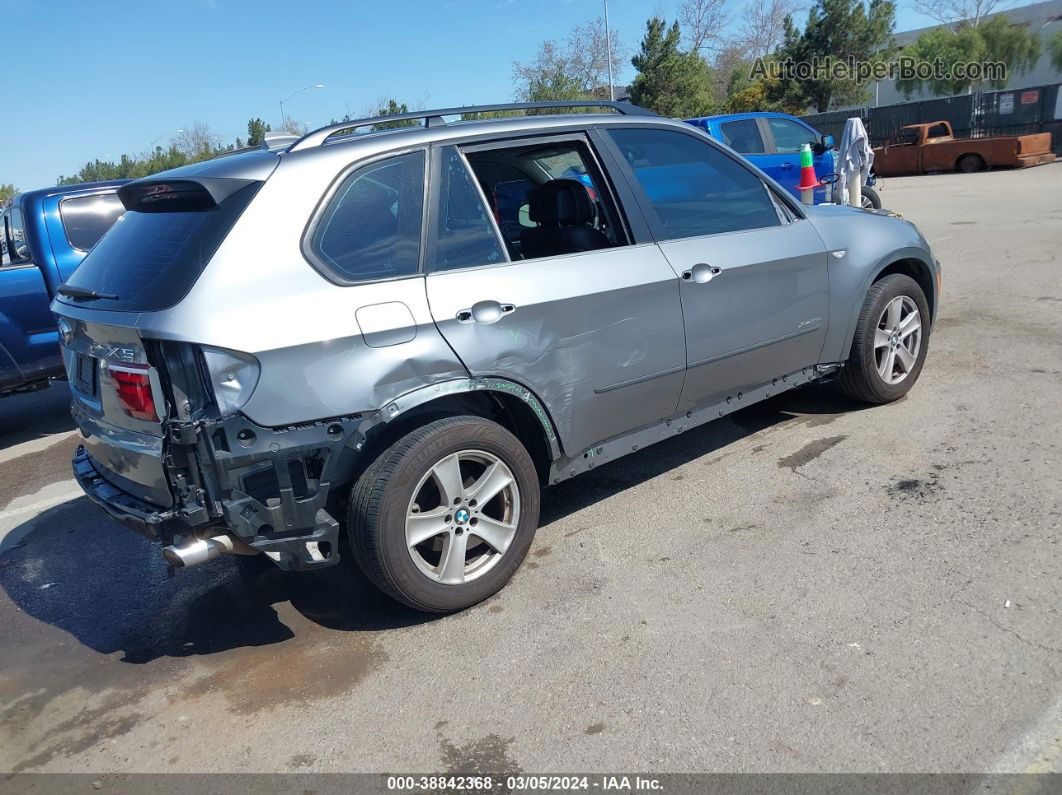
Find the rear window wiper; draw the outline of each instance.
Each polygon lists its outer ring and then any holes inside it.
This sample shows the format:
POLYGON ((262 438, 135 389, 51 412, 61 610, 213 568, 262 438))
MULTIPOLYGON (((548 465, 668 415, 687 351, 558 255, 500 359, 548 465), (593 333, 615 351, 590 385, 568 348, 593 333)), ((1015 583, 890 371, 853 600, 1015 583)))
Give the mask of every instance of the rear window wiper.
POLYGON ((78 300, 95 300, 99 299, 118 300, 118 295, 111 293, 105 293, 85 288, 63 284, 58 287, 58 292, 62 295, 78 300))

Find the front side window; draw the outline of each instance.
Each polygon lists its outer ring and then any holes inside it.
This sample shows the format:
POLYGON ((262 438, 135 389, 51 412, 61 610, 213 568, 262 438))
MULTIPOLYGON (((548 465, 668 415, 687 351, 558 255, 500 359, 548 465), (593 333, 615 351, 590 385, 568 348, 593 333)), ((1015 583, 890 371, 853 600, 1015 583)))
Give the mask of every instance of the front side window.
POLYGON ((60 214, 68 242, 76 250, 89 251, 111 227, 120 215, 124 214, 124 207, 116 194, 105 194, 93 196, 75 197, 62 200, 60 204, 60 214))
POLYGON ((440 170, 441 180, 434 255, 434 270, 445 270, 498 263, 506 260, 478 191, 456 148, 450 146, 442 151, 440 170))
POLYGON ((512 259, 525 259, 579 253, 625 245, 626 240, 618 214, 604 180, 585 141, 574 139, 506 146, 495 149, 478 149, 467 153, 468 161, 492 209, 512 259))
POLYGON ((776 152, 780 154, 799 154, 804 144, 809 144, 813 147, 819 143, 818 138, 815 133, 802 125, 787 119, 775 118, 768 118, 767 122, 773 138, 776 152))
POLYGON ((779 217, 763 184, 757 176, 710 143, 676 131, 638 128, 619 128, 608 131, 637 179, 657 216, 665 239, 677 239, 776 226, 780 225, 779 217))
POLYGON ((758 123, 753 119, 742 119, 737 121, 726 122, 721 125, 721 132, 725 143, 736 151, 742 154, 762 154, 766 152, 758 123))
POLYGON ((374 162, 356 170, 345 179, 330 200, 312 234, 311 249, 319 264, 341 280, 350 282, 394 278, 412 275, 418 273, 423 210, 425 152, 417 151, 374 162))

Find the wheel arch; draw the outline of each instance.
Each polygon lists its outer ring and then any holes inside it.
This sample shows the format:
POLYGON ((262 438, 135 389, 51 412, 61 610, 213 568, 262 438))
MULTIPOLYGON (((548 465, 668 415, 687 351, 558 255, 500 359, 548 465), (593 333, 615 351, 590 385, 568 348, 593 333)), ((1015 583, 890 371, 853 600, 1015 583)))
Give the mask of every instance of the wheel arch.
POLYGON ((938 300, 936 276, 937 270, 927 259, 925 252, 919 249, 905 249, 892 253, 881 259, 868 275, 850 312, 843 348, 842 360, 846 360, 850 354, 858 318, 867 294, 873 284, 888 276, 895 274, 906 275, 915 280, 923 290, 930 309, 930 330, 935 320, 938 300))
POLYGON ((551 465, 563 453, 554 422, 537 396, 525 386, 507 379, 491 377, 477 377, 451 380, 417 389, 386 404, 363 426, 358 461, 351 479, 356 479, 380 453, 396 440, 417 427, 445 416, 475 415, 497 422, 516 436, 528 451, 543 482, 551 465))
POLYGON ((953 170, 958 172, 960 169, 960 165, 963 160, 968 157, 973 157, 980 161, 983 170, 987 169, 989 166, 988 162, 984 156, 977 152, 965 152, 957 157, 954 162, 953 170))

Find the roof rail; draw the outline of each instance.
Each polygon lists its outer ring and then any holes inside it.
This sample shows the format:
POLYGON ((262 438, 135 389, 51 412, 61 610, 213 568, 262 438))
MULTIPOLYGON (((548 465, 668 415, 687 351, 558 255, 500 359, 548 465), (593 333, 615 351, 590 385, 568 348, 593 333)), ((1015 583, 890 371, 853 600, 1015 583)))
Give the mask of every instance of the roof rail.
POLYGON ((623 115, 638 115, 657 116, 652 111, 624 102, 604 100, 579 100, 575 101, 549 101, 480 105, 428 110, 350 120, 326 126, 310 132, 297 140, 286 151, 293 152, 322 145, 328 138, 337 133, 362 127, 391 122, 424 120, 425 126, 430 127, 445 125, 445 116, 494 112, 539 110, 547 109, 607 108, 623 115))

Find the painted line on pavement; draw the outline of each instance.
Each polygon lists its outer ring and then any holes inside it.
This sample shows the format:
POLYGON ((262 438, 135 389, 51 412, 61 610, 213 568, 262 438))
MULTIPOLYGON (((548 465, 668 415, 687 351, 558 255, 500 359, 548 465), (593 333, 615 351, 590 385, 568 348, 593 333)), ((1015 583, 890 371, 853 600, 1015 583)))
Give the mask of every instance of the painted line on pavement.
POLYGON ((77 434, 77 429, 66 432, 50 435, 20 443, 8 448, 0 450, 0 464, 13 460, 22 456, 45 450, 70 438, 77 434))
POLYGON ((48 484, 32 495, 26 495, 15 500, 4 510, 0 512, 0 554, 15 546, 34 529, 36 516, 51 508, 82 496, 83 492, 74 479, 48 484))

